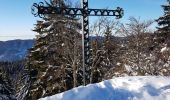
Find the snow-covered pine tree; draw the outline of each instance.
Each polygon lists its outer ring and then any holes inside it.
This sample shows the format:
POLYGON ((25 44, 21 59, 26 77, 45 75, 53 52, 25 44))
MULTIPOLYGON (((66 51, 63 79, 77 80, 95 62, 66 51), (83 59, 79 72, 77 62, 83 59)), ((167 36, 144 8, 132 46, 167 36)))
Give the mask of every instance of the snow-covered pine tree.
MULTIPOLYGON (((35 100, 42 97, 48 96, 65 91, 74 87, 82 84, 81 76, 82 75, 77 73, 81 73, 81 59, 80 61, 81 55, 81 36, 79 33, 80 28, 81 30, 81 26, 78 20, 79 19, 74 16, 70 16, 58 15, 53 14, 51 15, 47 15, 42 21, 38 21, 34 30, 35 31, 40 35, 37 35, 36 42, 33 48, 31 48, 29 56, 28 55, 27 69, 29 69, 30 81, 28 81, 30 86, 29 89, 26 99, 33 100, 35 100)), ((50 0, 50 3, 46 2, 46 4, 52 6, 57 6, 67 7, 71 6, 66 4, 65 0, 50 0)))
POLYGON ((154 54, 151 54, 152 61, 151 64, 150 62, 151 66, 155 66, 155 69, 152 68, 152 72, 155 72, 159 74, 157 75, 162 75, 169 76, 170 74, 170 69, 169 71, 170 65, 170 54, 169 50, 170 46, 170 38, 169 40, 170 36, 170 0, 167 0, 167 4, 163 5, 162 6, 162 7, 164 11, 164 15, 160 17, 156 20, 159 26, 158 28, 157 26, 157 31, 155 33, 156 35, 154 37, 153 46, 154 48, 152 52, 154 54))
POLYGON ((160 17, 156 20, 159 26, 159 27, 156 28, 158 29, 156 33, 157 33, 157 37, 156 37, 158 41, 159 39, 158 43, 160 40, 160 43, 163 43, 168 45, 169 48, 170 46, 170 38, 169 40, 170 36, 170 0, 167 0, 168 4, 164 5, 162 5, 162 7, 164 11, 164 15, 160 17))

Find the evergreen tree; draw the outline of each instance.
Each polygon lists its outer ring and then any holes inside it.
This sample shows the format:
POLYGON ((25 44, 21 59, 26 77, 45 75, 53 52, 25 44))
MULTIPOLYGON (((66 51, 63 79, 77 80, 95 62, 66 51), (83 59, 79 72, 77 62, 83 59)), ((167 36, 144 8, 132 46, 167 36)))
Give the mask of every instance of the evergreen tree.
MULTIPOLYGON (((81 46, 81 36, 79 33, 81 26, 78 21, 78 20, 79 19, 74 16, 67 16, 63 15, 49 14, 42 21, 38 21, 34 30, 38 33, 34 47, 30 49, 30 53, 28 57, 27 63, 27 67, 29 74, 28 80, 26 85, 28 86, 28 93, 26 97, 26 99, 33 100, 35 100, 39 98, 56 94, 80 85, 82 84, 81 73, 82 73, 81 68, 81 59, 80 61, 81 55, 80 56, 81 46)), ((62 4, 62 7, 69 7, 64 0, 51 0, 51 2, 45 4, 52 6, 56 7, 56 6, 60 7, 62 4)))
POLYGON ((12 87, 9 77, 2 72, 0 72, 0 100, 16 100, 14 93, 15 93, 13 88, 12 87))
POLYGON ((162 5, 163 11, 164 9, 164 15, 160 17, 160 18, 156 20, 157 22, 160 27, 158 27, 158 32, 164 34, 166 38, 167 34, 169 37, 170 33, 170 0, 167 0, 168 4, 166 5, 162 5))

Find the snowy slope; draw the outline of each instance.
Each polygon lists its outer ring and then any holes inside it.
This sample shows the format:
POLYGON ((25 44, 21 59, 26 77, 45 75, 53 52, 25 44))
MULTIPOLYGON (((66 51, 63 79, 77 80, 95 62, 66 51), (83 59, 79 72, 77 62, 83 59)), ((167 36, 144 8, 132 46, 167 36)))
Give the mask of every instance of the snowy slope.
POLYGON ((57 94, 53 96, 40 99, 41 100, 170 100, 170 77, 165 77, 143 76, 140 76, 136 77, 126 77, 114 78, 110 80, 108 80, 95 84, 91 84, 84 87, 82 86, 73 89, 65 92, 63 93, 57 94))

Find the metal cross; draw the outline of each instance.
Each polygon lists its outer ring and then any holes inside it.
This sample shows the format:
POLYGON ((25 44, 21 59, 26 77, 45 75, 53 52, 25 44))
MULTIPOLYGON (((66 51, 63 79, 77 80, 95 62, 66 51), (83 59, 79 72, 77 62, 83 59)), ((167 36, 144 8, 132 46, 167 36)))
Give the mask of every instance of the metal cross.
POLYGON ((86 85, 87 73, 88 75, 87 71, 90 70, 90 53, 89 36, 89 23, 88 16, 115 16, 117 19, 122 18, 123 14, 123 9, 119 7, 118 6, 116 10, 100 9, 89 9, 88 6, 88 0, 82 0, 82 8, 72 8, 60 7, 46 6, 45 7, 43 2, 38 3, 40 4, 35 3, 33 4, 32 9, 32 13, 35 17, 37 16, 42 17, 44 15, 48 14, 52 14, 69 15, 76 15, 74 16, 81 15, 82 17, 82 33, 83 31, 82 38, 82 45, 83 65, 83 81, 84 85, 86 85))

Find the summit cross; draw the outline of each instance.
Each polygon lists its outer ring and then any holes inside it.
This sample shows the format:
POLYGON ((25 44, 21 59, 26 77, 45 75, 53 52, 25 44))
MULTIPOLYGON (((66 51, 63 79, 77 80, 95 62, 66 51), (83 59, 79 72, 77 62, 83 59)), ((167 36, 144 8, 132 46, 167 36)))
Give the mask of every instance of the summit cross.
POLYGON ((80 8, 68 8, 60 6, 52 7, 54 6, 44 6, 44 3, 42 2, 38 3, 40 4, 35 3, 33 4, 32 9, 32 13, 36 18, 37 16, 42 17, 43 15, 50 14, 68 15, 72 15, 76 16, 78 15, 82 16, 82 50, 83 72, 83 84, 85 85, 87 84, 86 80, 88 79, 87 77, 91 75, 88 75, 87 71, 90 70, 90 65, 91 67, 90 60, 90 49, 89 28, 89 16, 114 16, 118 19, 122 18, 124 12, 122 8, 118 7, 114 10, 102 9, 89 9, 88 6, 88 0, 82 0, 82 7, 80 8), (37 10, 37 12, 34 11, 37 10))

